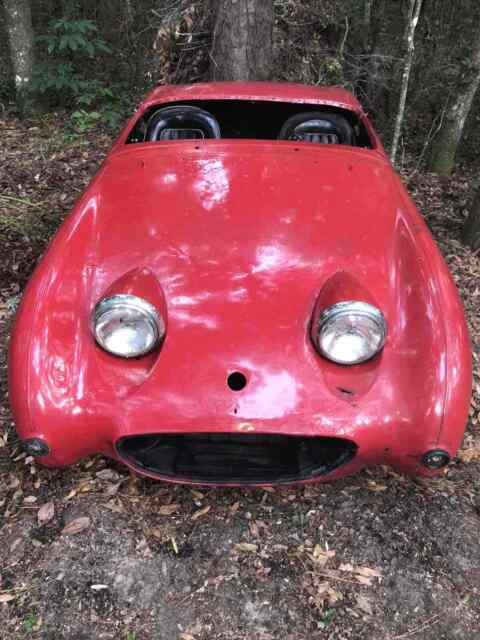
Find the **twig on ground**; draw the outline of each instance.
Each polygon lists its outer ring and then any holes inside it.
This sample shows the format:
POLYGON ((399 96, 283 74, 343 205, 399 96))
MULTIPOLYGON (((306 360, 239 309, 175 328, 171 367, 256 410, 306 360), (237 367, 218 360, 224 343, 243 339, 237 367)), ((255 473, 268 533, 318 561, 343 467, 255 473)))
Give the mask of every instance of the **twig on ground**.
POLYGON ((393 640, 402 640, 417 634, 429 627, 439 622, 440 614, 435 614, 429 618, 417 627, 400 635, 394 636, 393 640))

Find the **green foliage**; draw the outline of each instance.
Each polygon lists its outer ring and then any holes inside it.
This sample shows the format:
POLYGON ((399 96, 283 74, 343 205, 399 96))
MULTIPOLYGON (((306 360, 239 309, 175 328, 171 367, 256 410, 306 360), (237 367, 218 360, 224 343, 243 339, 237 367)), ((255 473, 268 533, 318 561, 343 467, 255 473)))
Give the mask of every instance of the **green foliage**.
POLYGON ((58 20, 54 20, 49 23, 49 33, 45 35, 37 37, 37 43, 46 45, 48 55, 53 56, 57 56, 68 50, 92 57, 98 54, 111 52, 110 48, 104 40, 97 36, 97 26, 90 20, 68 20, 63 18, 58 20))
POLYGON ((38 621, 38 616, 36 612, 30 612, 24 619, 22 624, 23 628, 26 633, 31 633, 33 632, 38 621))
POLYGON ((79 133, 84 133, 93 128, 97 122, 102 116, 101 112, 95 111, 86 111, 82 109, 74 112, 71 117, 72 124, 74 129, 79 133))
POLYGON ((33 89, 41 93, 47 93, 55 96, 60 103, 67 103, 78 97, 85 92, 91 92, 98 87, 92 85, 96 81, 89 80, 86 76, 85 68, 86 60, 111 52, 106 42, 97 35, 97 27, 91 20, 69 20, 63 19, 49 21, 48 34, 39 36, 36 40, 46 51, 46 60, 36 67, 33 83, 33 89))
POLYGON ((110 47, 97 33, 97 27, 93 21, 84 19, 71 19, 63 18, 50 21, 47 33, 38 37, 37 41, 44 50, 44 61, 37 65, 33 83, 34 90, 47 95, 50 100, 59 104, 76 108, 71 117, 71 126, 67 134, 67 138, 77 138, 91 129, 100 121, 111 128, 116 128, 123 116, 122 105, 114 93, 99 80, 87 76, 88 69, 93 70, 94 58, 111 53, 110 47))
POLYGON ((328 625, 332 622, 334 617, 335 617, 335 609, 329 608, 323 614, 321 621, 324 625, 328 625))
POLYGON ((325 84, 344 85, 346 84, 344 75, 344 71, 343 67, 342 62, 338 57, 332 56, 326 56, 324 61, 323 68, 323 73, 324 77, 323 81, 325 84))

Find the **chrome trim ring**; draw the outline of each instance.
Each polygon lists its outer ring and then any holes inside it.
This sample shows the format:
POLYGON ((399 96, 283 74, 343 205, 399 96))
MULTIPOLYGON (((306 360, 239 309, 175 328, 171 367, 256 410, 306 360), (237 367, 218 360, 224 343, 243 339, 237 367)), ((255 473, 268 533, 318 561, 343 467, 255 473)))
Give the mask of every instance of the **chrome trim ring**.
POLYGON ((381 351, 384 346, 387 334, 387 324, 383 313, 376 307, 368 303, 359 301, 349 300, 336 303, 328 307, 320 314, 316 339, 319 352, 327 359, 338 364, 347 365, 359 364, 368 361, 381 351), (322 349, 320 338, 322 331, 326 326, 340 317, 351 313, 368 318, 374 321, 381 333, 381 341, 376 351, 367 357, 352 361, 347 362, 333 358, 322 349))
POLYGON ((139 357, 153 350, 159 343, 165 334, 165 323, 161 315, 153 305, 144 299, 130 294, 117 294, 103 299, 98 302, 94 308, 92 315, 92 332, 98 345, 110 354, 125 358, 132 358, 139 357), (109 311, 122 308, 133 309, 141 312, 151 327, 154 335, 154 342, 146 349, 131 355, 116 353, 109 350, 98 336, 96 328, 98 322, 105 313, 109 311))

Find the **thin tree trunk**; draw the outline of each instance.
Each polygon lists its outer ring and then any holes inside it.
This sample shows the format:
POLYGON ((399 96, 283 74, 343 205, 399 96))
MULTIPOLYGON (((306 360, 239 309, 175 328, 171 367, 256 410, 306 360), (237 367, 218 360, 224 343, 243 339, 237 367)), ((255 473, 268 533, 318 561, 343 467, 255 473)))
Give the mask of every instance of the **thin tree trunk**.
POLYGON ((21 116, 25 116, 32 110, 33 102, 31 91, 31 85, 34 61, 34 37, 31 19, 30 0, 3 0, 10 48, 10 53, 15 85, 17 105, 21 116))
POLYGON ((274 14, 273 0, 218 0, 217 12, 211 56, 211 75, 214 80, 267 80, 271 78, 273 67, 273 36, 274 14))
POLYGON ((410 0, 409 24, 407 28, 407 49, 402 79, 399 103, 395 126, 390 159, 395 164, 398 148, 404 117, 405 107, 411 68, 412 66, 415 45, 414 40, 415 30, 418 22, 423 0, 410 0))
POLYGON ((458 92, 458 96, 446 115, 443 126, 434 142, 430 158, 430 167, 432 171, 447 176, 454 168, 456 154, 461 140, 465 123, 471 109, 474 98, 480 84, 480 25, 478 25, 478 34, 472 49, 471 68, 471 75, 463 89, 458 92))
POLYGON ((463 241, 473 249, 476 250, 480 249, 480 189, 479 187, 475 197, 463 230, 463 241))
MULTIPOLYGON (((370 24, 370 32, 368 43, 363 42, 369 47, 364 51, 368 58, 365 66, 366 76, 367 107, 375 121, 376 125, 380 130, 385 129, 390 118, 390 106, 391 102, 390 93, 392 84, 389 80, 391 75, 392 56, 397 38, 396 30, 391 27, 398 22, 391 17, 392 10, 397 14, 398 8, 385 0, 375 0, 370 7, 371 12, 369 16, 370 24)), ((365 14, 369 11, 364 5, 364 25, 366 18, 365 14)))
POLYGON ((371 50, 371 34, 372 10, 373 0, 364 0, 363 25, 363 46, 364 54, 369 54, 371 50))

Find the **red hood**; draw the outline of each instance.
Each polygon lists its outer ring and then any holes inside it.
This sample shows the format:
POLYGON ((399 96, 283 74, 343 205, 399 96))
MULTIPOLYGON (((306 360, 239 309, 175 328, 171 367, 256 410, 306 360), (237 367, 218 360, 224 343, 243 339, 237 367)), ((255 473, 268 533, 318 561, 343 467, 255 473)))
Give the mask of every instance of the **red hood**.
MULTIPOLYGON (((114 282, 132 269, 147 268, 158 278, 166 299, 168 331, 161 355, 145 387, 152 383, 177 395, 176 380, 191 380, 194 387, 181 399, 186 420, 199 413, 199 400, 212 394, 212 379, 219 380, 221 413, 235 409, 245 419, 269 419, 319 411, 322 405, 338 402, 338 387, 354 388, 358 393, 365 393, 382 370, 390 387, 408 371, 408 380, 418 372, 418 352, 430 348, 431 328, 427 317, 418 319, 414 328, 398 323, 398 308, 408 309, 419 302, 414 291, 407 301, 405 287, 424 288, 422 275, 411 257, 408 217, 390 163, 374 152, 341 148, 316 149, 291 143, 209 142, 202 144, 151 144, 131 146, 110 158, 91 194, 92 236, 90 263, 100 266, 92 280, 90 304, 92 308, 114 282), (341 271, 352 272, 386 316, 390 332, 382 361, 398 360, 392 369, 364 367, 357 381, 331 382, 334 393, 325 393, 325 381, 318 375, 319 359, 310 342, 308 328, 318 294, 331 276, 341 271), (229 371, 239 368, 250 376, 248 390, 233 397, 223 382, 229 371), (410 344, 408 353, 400 360, 391 350, 397 340, 410 344)), ((444 339, 439 325, 436 335, 444 339)), ((417 382, 425 388, 424 377, 417 382)))
MULTIPOLYGON (((389 164, 377 154, 339 148, 320 151, 279 143, 209 143, 205 145, 143 145, 112 158, 97 185, 101 214, 96 225, 95 263, 102 266, 93 291, 92 305, 105 294, 108 287, 132 268, 147 268, 156 276, 165 294, 168 317, 168 332, 156 373, 163 379, 182 369, 187 377, 192 377, 192 362, 198 363, 200 393, 210 394, 211 379, 217 376, 222 385, 229 371, 239 368, 251 376, 248 389, 253 389, 256 376, 261 389, 261 408, 253 392, 227 398, 245 417, 280 418, 290 411, 296 413, 311 410, 297 401, 302 394, 311 404, 311 388, 301 388, 289 360, 300 361, 305 378, 313 377, 319 361, 310 344, 308 329, 317 297, 328 278, 341 271, 353 273, 385 315, 395 336, 395 317, 398 292, 395 269, 397 245, 395 227, 402 224, 399 194, 389 164), (265 404, 265 381, 262 376, 271 378, 271 402, 265 404)), ((370 378, 360 388, 369 387, 370 378)))
MULTIPOLYGON (((439 443, 448 391, 447 376, 450 338, 441 311, 444 298, 451 300, 451 315, 464 320, 449 275, 427 230, 386 159, 375 151, 337 147, 321 148, 287 142, 197 141, 132 145, 112 154, 56 239, 36 277, 27 303, 37 316, 28 326, 31 354, 48 351, 51 357, 31 374, 29 396, 39 404, 59 407, 86 430, 89 419, 99 435, 89 450, 104 449, 119 436, 163 430, 251 430, 353 436, 372 429, 372 458, 389 433, 391 443, 411 438, 417 452, 439 443), (165 294, 168 328, 165 342, 153 366, 139 376, 134 364, 107 356, 94 346, 89 327, 90 309, 112 284, 133 269, 146 269, 157 278, 165 294), (381 357, 358 367, 338 367, 317 356, 309 337, 309 326, 319 292, 332 275, 343 271, 352 274, 387 317, 388 338, 381 357), (248 386, 237 395, 226 387, 226 375, 237 368, 247 374, 248 386), (106 423, 99 432, 98 420, 106 423)), ((457 444, 463 426, 449 429, 447 448, 457 444)), ((454 389, 459 373, 452 369, 450 387, 454 389)))
POLYGON ((388 305, 390 268, 395 237, 394 229, 401 217, 401 205, 396 180, 387 161, 377 153, 338 148, 322 151, 296 147, 290 143, 210 142, 200 145, 138 145, 112 157, 96 185, 100 215, 96 224, 95 260, 106 273, 99 286, 105 286, 131 268, 147 266, 157 275, 166 294, 170 314, 194 309, 216 321, 211 305, 221 299, 221 306, 253 303, 257 308, 264 300, 270 309, 276 305, 279 320, 292 312, 292 304, 308 310, 327 276, 342 269, 353 271, 367 282, 374 282, 379 301, 388 305), (286 294, 291 304, 285 305, 286 294))

